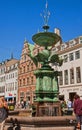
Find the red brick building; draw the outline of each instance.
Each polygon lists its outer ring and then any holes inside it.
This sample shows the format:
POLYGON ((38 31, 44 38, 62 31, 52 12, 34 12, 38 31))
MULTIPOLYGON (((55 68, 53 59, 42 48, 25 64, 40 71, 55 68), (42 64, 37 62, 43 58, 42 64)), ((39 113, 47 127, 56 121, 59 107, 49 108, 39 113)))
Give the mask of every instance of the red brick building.
POLYGON ((36 78, 34 74, 34 70, 38 68, 39 66, 40 68, 40 64, 39 63, 37 68, 31 59, 28 55, 31 49, 33 51, 33 55, 35 55, 43 48, 41 48, 35 44, 36 45, 29 44, 25 39, 24 43, 24 46, 23 47, 21 56, 18 69, 18 101, 21 101, 23 99, 29 100, 31 104, 32 102, 33 104, 33 101, 35 97, 35 92, 34 94, 36 83, 36 78))

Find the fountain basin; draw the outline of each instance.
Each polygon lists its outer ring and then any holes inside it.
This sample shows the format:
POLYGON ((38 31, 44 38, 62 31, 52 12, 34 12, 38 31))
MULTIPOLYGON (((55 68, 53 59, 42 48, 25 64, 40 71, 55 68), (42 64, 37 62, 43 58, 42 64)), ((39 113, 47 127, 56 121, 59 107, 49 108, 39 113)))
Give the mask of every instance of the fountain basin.
POLYGON ((59 35, 58 35, 54 33, 50 32, 40 32, 42 33, 38 33, 34 35, 33 34, 32 40, 37 44, 41 46, 46 46, 44 47, 48 46, 51 46, 55 44, 62 39, 61 38, 59 35))
POLYGON ((21 117, 23 118, 16 116, 10 116, 6 121, 5 127, 4 130, 10 130, 8 129, 12 127, 14 130, 14 128, 18 130, 21 130, 19 129, 24 130, 63 130, 61 129, 66 130, 74 130, 74 128, 76 124, 76 120, 75 116, 64 116, 48 117, 29 117, 31 118, 27 117, 21 117))

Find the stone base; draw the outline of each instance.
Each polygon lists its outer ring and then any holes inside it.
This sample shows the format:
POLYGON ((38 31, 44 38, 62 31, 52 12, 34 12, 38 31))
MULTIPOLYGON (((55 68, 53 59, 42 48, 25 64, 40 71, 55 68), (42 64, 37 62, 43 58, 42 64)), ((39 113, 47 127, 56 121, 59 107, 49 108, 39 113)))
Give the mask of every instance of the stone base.
POLYGON ((48 103, 36 103, 36 116, 61 116, 61 107, 60 102, 51 103, 47 102, 48 103))
POLYGON ((6 121, 4 130, 76 130, 75 125, 76 127, 76 117, 72 115, 73 116, 52 116, 48 117, 50 116, 46 117, 48 116, 44 117, 32 117, 28 118, 30 117, 13 116, 8 117, 6 121))
MULTIPOLYGON (((49 128, 45 127, 40 127, 42 128, 38 127, 40 128, 28 127, 22 127, 21 125, 21 130, 74 130, 75 127, 74 126, 70 126, 66 127, 68 126, 64 127, 47 127, 49 128)), ((9 127, 5 126, 4 130, 5 130, 12 129, 10 130, 14 129, 13 127, 9 127)), ((20 128, 16 127, 14 128, 18 130, 20 130, 20 128)))

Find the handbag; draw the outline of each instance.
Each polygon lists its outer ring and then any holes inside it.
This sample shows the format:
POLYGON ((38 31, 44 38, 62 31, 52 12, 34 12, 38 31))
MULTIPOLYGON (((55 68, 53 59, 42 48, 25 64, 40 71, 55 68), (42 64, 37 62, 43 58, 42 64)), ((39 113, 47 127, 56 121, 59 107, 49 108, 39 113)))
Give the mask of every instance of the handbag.
POLYGON ((0 123, 4 121, 8 116, 8 112, 6 108, 2 107, 1 109, 0 107, 0 123))

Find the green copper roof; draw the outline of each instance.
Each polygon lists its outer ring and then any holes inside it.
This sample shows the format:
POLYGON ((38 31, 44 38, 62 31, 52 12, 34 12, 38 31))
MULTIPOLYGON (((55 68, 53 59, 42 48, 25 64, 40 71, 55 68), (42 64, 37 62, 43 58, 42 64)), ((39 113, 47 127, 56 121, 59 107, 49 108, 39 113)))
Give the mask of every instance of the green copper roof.
POLYGON ((34 47, 34 45, 29 43, 28 42, 29 48, 31 51, 32 51, 34 47))
POLYGON ((34 45, 33 44, 28 43, 30 52, 31 56, 33 51, 34 45))

